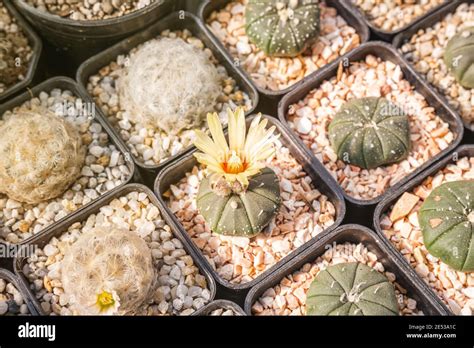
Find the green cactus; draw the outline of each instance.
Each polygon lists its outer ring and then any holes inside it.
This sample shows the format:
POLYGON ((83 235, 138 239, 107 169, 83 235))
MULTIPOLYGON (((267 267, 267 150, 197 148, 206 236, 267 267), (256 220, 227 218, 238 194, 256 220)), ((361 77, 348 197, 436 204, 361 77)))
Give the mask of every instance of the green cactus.
POLYGON ((407 157, 410 149, 410 140, 409 121, 407 116, 400 108, 384 98, 369 97, 348 101, 341 109, 335 116, 329 126, 329 137, 332 147, 340 159, 347 163, 366 169, 376 168, 381 166, 399 161, 407 157))
POLYGON ((474 43, 474 27, 471 27, 464 29, 450 40, 447 45, 444 54, 444 61, 456 79, 459 84, 468 89, 474 88, 474 53, 473 49, 474 43))
POLYGON ((226 195, 221 194, 212 188, 209 178, 204 178, 201 182, 197 198, 197 206, 199 211, 209 225, 213 232, 224 235, 252 237, 260 233, 263 229, 271 220, 278 210, 280 203, 280 191, 278 178, 274 172, 268 168, 264 168, 260 173, 250 178, 249 185, 245 191, 239 194, 231 192, 226 195))
POLYGON ((307 48, 309 44, 315 41, 319 37, 320 15, 319 0, 250 0, 246 6, 246 34, 255 45, 264 51, 266 55, 270 56, 285 57, 294 57, 301 53, 307 48))
POLYGON ((463 272, 474 272, 474 237, 473 233, 474 225, 474 181, 467 180, 446 183, 441 185, 433 190, 421 207, 418 214, 418 219, 423 235, 424 244, 429 252, 454 269, 463 272))
POLYGON ((397 301, 394 288, 386 277, 372 268, 360 263, 355 262, 351 263, 343 263, 331 266, 320 272, 313 281, 307 293, 306 309, 307 315, 359 315, 363 316, 376 315, 393 316, 399 313, 397 301))

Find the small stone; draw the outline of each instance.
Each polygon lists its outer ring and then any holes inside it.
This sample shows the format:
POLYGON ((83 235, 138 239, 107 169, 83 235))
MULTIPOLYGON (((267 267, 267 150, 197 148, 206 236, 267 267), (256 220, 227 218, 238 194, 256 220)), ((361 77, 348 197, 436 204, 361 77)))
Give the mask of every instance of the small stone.
POLYGON ((0 301, 0 315, 3 315, 7 313, 9 308, 8 303, 5 301, 0 301))
POLYGON ((312 124, 310 120, 308 118, 304 117, 300 118, 296 121, 296 128, 298 132, 305 135, 309 134, 312 128, 312 124))
POLYGON ((391 213, 390 214, 390 218, 392 222, 396 221, 408 215, 418 202, 420 198, 412 193, 405 192, 396 203, 391 213))

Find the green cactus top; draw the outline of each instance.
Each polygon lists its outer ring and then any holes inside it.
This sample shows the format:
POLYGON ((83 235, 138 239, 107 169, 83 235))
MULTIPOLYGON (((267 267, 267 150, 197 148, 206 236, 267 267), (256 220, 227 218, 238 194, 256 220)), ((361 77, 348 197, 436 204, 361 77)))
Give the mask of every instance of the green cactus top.
POLYGON ((320 15, 319 0, 250 0, 246 6, 246 33, 250 40, 261 49, 269 56, 288 57, 292 57, 296 56, 305 50, 310 43, 317 39, 319 35, 320 15))
POLYGON ((329 126, 329 137, 332 147, 340 159, 347 163, 366 169, 374 168, 399 161, 407 157, 410 149, 410 140, 409 121, 407 116, 400 108, 384 98, 369 97, 358 99, 354 99, 343 105, 341 109, 335 116, 329 126))
POLYGON ((454 269, 459 271, 468 272, 474 272, 474 181, 468 180, 445 183, 434 189, 424 202, 419 211, 418 216, 419 223, 423 234, 424 243, 429 252, 454 269))
POLYGON ((331 266, 320 272, 313 281, 307 293, 306 309, 307 315, 359 315, 363 316, 374 315, 382 315, 389 316, 398 315, 399 311, 394 288, 387 278, 376 270, 361 263, 353 262, 355 263, 343 263, 331 266))
POLYGON ((444 54, 444 61, 458 82, 460 84, 464 87, 469 89, 474 88, 474 27, 470 27, 463 30, 452 38, 447 45, 444 54))

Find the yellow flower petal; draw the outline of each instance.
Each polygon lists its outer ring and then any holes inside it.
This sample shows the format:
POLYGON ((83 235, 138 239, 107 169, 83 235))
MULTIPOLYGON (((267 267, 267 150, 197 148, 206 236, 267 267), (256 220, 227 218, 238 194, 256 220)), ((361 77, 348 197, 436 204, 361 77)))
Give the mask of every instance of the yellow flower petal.
POLYGON ((243 146, 245 142, 246 132, 245 116, 244 112, 242 108, 237 108, 234 114, 229 108, 228 111, 229 122, 228 125, 229 142, 230 150, 235 151, 239 156, 243 150, 243 146))
POLYGON ((225 138, 222 126, 219 117, 217 113, 209 114, 208 112, 207 117, 208 126, 215 144, 218 148, 218 149, 224 153, 227 153, 229 150, 226 139, 225 138))
POLYGON ((203 152, 208 154, 214 157, 217 161, 221 160, 221 155, 222 155, 219 151, 216 145, 209 136, 208 136, 203 132, 200 130, 195 130, 196 140, 195 138, 194 144, 197 148, 203 152))

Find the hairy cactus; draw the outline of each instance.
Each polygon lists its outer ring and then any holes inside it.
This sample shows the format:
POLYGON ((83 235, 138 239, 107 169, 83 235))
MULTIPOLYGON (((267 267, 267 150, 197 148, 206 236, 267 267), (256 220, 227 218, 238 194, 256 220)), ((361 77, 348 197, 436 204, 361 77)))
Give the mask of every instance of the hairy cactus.
POLYGON ((474 44, 474 27, 470 27, 465 29, 464 29, 450 40, 447 45, 444 54, 444 61, 458 82, 460 84, 464 87, 469 89, 474 88, 474 53, 472 48, 474 44))
POLYGON ((80 134, 73 126, 46 109, 40 108, 33 110, 22 109, 7 118, 0 127, 0 174, 0 192, 17 201, 34 204, 57 197, 65 191, 79 176, 84 163, 86 150, 82 143, 80 134))
POLYGON ((121 229, 115 228, 98 228, 84 234, 74 243, 66 253, 61 265, 62 282, 65 294, 69 296, 74 311, 81 315, 114 314, 133 314, 148 300, 153 291, 155 283, 155 274, 150 250, 145 241, 132 231, 121 229))
POLYGON ((301 53, 313 42, 319 37, 320 15, 319 0, 249 0, 245 10, 246 24, 246 33, 252 42, 269 56, 286 57, 294 57, 301 53))
POLYGON ((197 207, 201 214, 209 225, 212 231, 220 234, 251 237, 257 234, 271 221, 279 207, 280 203, 280 191, 278 178, 274 172, 268 168, 264 168, 260 173, 252 177, 246 190, 239 193, 231 192, 223 195, 218 192, 219 183, 213 188, 208 178, 203 179, 200 186, 197 198, 197 207))
POLYGON ((118 87, 121 105, 129 114, 131 121, 157 127, 169 134, 175 134, 185 129, 190 129, 201 126, 207 113, 213 111, 218 98, 222 92, 221 81, 218 71, 204 51, 179 39, 162 38, 147 42, 131 55, 129 63, 124 74, 118 81, 118 87))
POLYGON ((384 275, 369 267, 360 263, 354 262, 352 263, 343 263, 331 266, 320 272, 313 281, 307 293, 306 308, 307 315, 354 315, 367 316, 378 315, 389 316, 398 315, 399 311, 395 291, 393 286, 384 275))
POLYGON ((335 116, 329 126, 329 138, 332 146, 339 158, 348 163, 367 169, 376 168, 383 165, 397 162, 407 157, 410 149, 410 140, 409 121, 407 116, 401 109, 384 98, 370 97, 352 100, 343 105, 341 109, 335 116))
POLYGON ((419 211, 418 218, 423 235, 424 244, 429 252, 454 269, 463 272, 474 272, 474 236, 472 232, 474 228, 474 181, 468 180, 445 183, 434 189, 424 202, 419 211))

